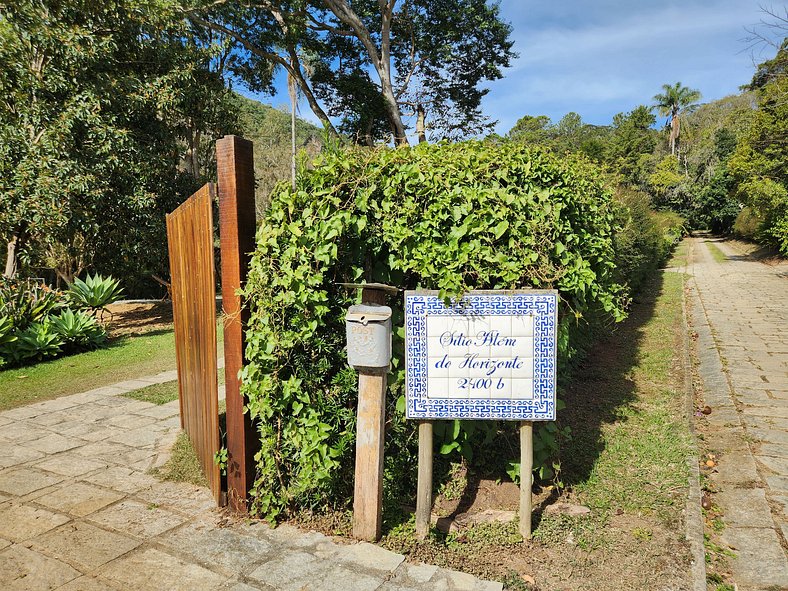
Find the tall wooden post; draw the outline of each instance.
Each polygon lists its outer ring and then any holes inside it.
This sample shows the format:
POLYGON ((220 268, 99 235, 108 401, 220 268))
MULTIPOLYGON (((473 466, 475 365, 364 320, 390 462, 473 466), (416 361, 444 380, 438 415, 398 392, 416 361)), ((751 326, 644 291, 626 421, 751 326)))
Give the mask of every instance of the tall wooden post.
POLYGON ((255 224, 255 209, 253 151, 252 142, 236 136, 226 136, 216 142, 217 159, 220 229, 222 290, 224 318, 224 341, 226 408, 226 430, 228 457, 227 476, 229 505, 236 511, 246 512, 248 492, 254 480, 255 433, 248 414, 244 414, 238 374, 243 366, 245 342, 244 330, 248 320, 248 309, 244 308, 236 291, 245 284, 251 254, 254 249, 255 224))
POLYGON ((519 530, 524 539, 530 539, 532 534, 531 528, 532 510, 532 481, 533 459, 533 423, 530 421, 522 421, 520 428, 520 440, 521 452, 520 475, 520 508, 519 512, 520 520, 520 525, 519 530))
MULTIPOLYGON (((385 400, 387 385, 387 371, 383 369, 377 372, 359 372, 359 389, 353 515, 353 536, 358 539, 373 541, 380 539, 382 531, 382 503, 384 458, 385 400)), ((364 288, 362 292, 362 304, 385 304, 385 292, 375 289, 364 288)))
POLYGON ((433 474, 433 421, 420 421, 418 429, 419 444, 418 459, 417 499, 415 520, 416 534, 419 539, 424 539, 429 532, 431 517, 433 474))

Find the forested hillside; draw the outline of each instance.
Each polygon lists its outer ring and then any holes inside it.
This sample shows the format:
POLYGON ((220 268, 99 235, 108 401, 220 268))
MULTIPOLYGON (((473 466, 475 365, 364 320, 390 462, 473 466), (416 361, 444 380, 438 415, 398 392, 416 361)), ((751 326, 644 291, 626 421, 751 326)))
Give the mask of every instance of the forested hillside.
POLYGON ((778 250, 784 255, 788 254, 788 176, 785 141, 788 136, 788 80, 786 73, 788 50, 785 41, 774 58, 760 65, 752 80, 737 94, 703 104, 701 92, 678 84, 663 86, 663 92, 655 95, 653 104, 636 106, 630 111, 617 114, 609 126, 585 125, 577 113, 571 112, 555 123, 545 116, 524 115, 508 133, 506 139, 518 142, 546 145, 559 152, 579 152, 601 166, 609 176, 609 182, 622 190, 639 193, 645 201, 659 210, 675 212, 683 216, 691 229, 706 229, 722 234, 732 233, 761 242, 778 250))

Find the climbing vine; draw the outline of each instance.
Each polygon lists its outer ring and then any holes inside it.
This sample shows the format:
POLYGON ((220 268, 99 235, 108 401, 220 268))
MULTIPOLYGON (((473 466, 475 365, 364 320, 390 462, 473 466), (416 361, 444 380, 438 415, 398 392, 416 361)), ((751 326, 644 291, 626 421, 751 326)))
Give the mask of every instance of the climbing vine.
MULTIPOLYGON (((246 365, 242 377, 248 411, 259 426, 261 449, 257 456, 258 476, 254 489, 253 511, 274 520, 285 509, 346 500, 350 496, 355 419, 356 374, 346 366, 344 350, 344 312, 357 295, 337 285, 341 282, 378 281, 409 289, 437 289, 448 298, 472 289, 558 288, 561 299, 559 357, 571 355, 570 336, 572 327, 600 314, 618 321, 625 316, 625 290, 616 280, 614 270, 615 214, 612 199, 589 164, 532 147, 473 141, 453 144, 421 145, 413 149, 340 151, 324 154, 314 168, 302 174, 295 191, 283 185, 273 192, 270 207, 260 227, 245 295, 251 309, 246 365)), ((402 329, 396 331, 389 391, 392 411, 405 392, 402 329)), ((395 415, 389 426, 387 453, 395 455, 407 447, 408 427, 395 415)), ((402 327, 402 302, 391 299, 394 327, 402 327)))

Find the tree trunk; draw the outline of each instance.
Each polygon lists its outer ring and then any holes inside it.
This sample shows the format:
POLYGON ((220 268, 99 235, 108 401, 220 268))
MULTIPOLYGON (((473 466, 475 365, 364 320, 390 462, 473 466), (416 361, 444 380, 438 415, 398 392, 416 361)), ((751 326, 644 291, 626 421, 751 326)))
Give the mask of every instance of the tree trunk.
POLYGON ((678 111, 674 110, 672 114, 671 123, 670 139, 671 151, 671 155, 676 155, 676 146, 679 135, 679 118, 678 111))
POLYGON ((417 114, 416 129, 419 143, 425 143, 427 140, 426 136, 425 111, 423 105, 419 103, 417 106, 417 114))
POLYGON ((409 144, 396 97, 393 88, 391 73, 390 37, 393 14, 394 0, 382 6, 381 15, 380 48, 376 46, 370 33, 346 0, 323 0, 325 4, 340 21, 351 28, 358 39, 364 46, 380 80, 381 90, 387 115, 394 135, 395 146, 408 146, 409 144))
POLYGON ((15 233, 7 244, 7 256, 4 274, 4 277, 8 278, 12 278, 16 275, 18 263, 18 258, 19 236, 15 233))
POLYGON ((297 97, 297 91, 296 82, 293 76, 288 73, 288 87, 291 103, 291 187, 294 192, 296 189, 296 119, 297 97))

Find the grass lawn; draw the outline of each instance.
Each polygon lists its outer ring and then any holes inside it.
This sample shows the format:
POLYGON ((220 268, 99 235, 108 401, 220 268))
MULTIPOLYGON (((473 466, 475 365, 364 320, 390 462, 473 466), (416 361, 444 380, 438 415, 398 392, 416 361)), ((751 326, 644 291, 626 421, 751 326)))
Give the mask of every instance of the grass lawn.
MULTIPOLYGON (((134 399, 151 403, 158 405, 162 405, 178 399, 179 394, 177 381, 171 381, 145 387, 125 394, 123 396, 134 399)), ((224 384, 225 377, 223 370, 219 370, 218 381, 219 385, 224 384)))
MULTIPOLYGON (((74 355, 25 367, 0 371, 0 411, 32 403, 85 391, 126 380, 155 374, 176 368, 174 332, 170 330, 159 330, 135 336, 122 337, 112 340, 108 348, 74 355)), ((217 335, 220 352, 223 337, 220 321, 217 335)))

